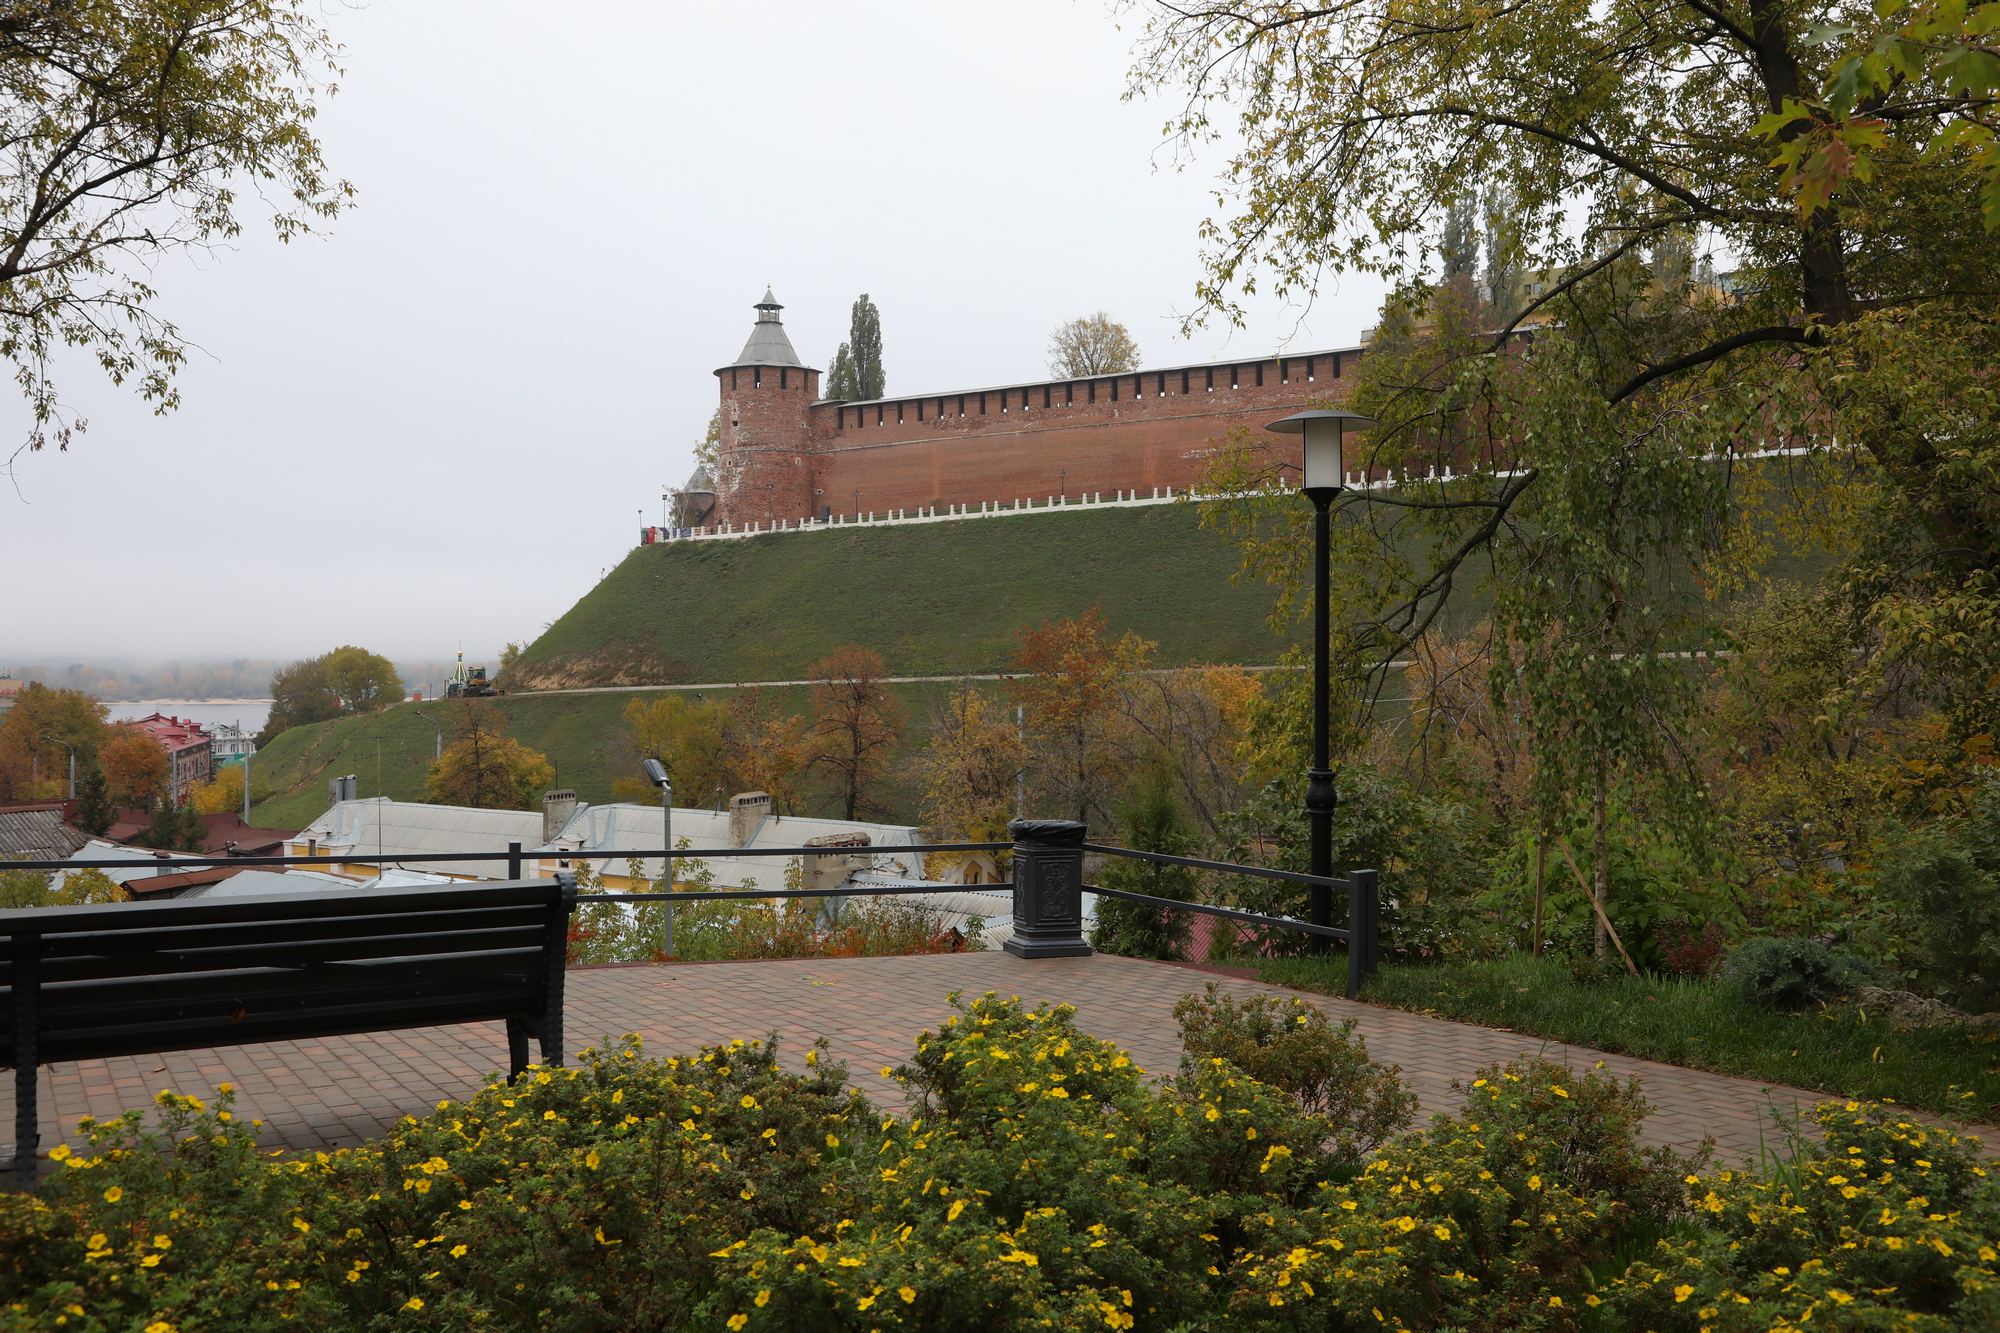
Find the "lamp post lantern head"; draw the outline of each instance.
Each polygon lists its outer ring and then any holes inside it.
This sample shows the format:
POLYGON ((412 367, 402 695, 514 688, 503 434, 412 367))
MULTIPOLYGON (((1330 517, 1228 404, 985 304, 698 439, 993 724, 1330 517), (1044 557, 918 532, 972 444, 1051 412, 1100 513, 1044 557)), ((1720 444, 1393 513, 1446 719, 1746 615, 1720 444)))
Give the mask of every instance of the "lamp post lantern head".
POLYGON ((1345 482, 1343 435, 1347 429, 1362 430, 1380 425, 1378 421, 1355 413, 1337 410, 1309 410, 1268 424, 1266 430, 1303 436, 1303 488, 1309 495, 1316 491, 1331 493, 1343 489, 1345 482))
POLYGON ((663 765, 658 760, 649 758, 643 762, 643 771, 648 781, 657 787, 664 788, 669 787, 669 776, 663 765))

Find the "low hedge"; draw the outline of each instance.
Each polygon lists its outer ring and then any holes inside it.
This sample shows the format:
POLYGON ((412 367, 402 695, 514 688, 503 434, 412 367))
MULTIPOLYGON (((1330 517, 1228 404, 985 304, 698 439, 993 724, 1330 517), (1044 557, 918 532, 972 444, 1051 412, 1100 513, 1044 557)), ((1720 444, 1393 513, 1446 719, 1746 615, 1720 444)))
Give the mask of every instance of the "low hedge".
POLYGON ((213 1105, 162 1093, 156 1127, 137 1114, 87 1127, 90 1143, 36 1192, 0 1202, 0 1280, 10 1327, 181 1333, 287 1328, 454 1330, 1320 1330, 1955 1330, 2000 1326, 2000 1192, 1966 1139, 1920 1127, 1889 1106, 1827 1103, 1790 1163, 1759 1175, 1636 1144, 1645 1105, 1637 1086, 1535 1059, 1478 1071, 1461 1112, 1400 1133, 1381 1065, 1306 1051, 1318 1079, 1362 1078, 1367 1097, 1318 1087, 1315 1105, 1361 1109, 1320 1116, 1212 1052, 1231 1043, 1247 1064, 1275 1042, 1359 1045, 1297 1002, 1182 1015, 1194 1042, 1177 1076, 1153 1082, 1120 1050, 1077 1029, 1072 1012, 986 996, 919 1038, 913 1059, 892 1073, 908 1094, 904 1113, 878 1111, 815 1049, 801 1072, 779 1066, 774 1042, 737 1042, 688 1057, 650 1059, 634 1040, 450 1103, 362 1148, 289 1160, 259 1153, 225 1086, 213 1105))

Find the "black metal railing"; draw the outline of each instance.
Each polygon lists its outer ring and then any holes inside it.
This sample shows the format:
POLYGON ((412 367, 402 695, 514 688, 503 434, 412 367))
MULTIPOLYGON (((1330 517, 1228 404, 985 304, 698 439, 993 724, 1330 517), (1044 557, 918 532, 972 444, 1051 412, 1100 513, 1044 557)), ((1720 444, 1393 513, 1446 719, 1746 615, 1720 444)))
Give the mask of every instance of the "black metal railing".
MULTIPOLYGON (((587 861, 769 857, 867 856, 877 860, 905 853, 1008 851, 1014 856, 1014 880, 990 886, 845 884, 825 889, 702 890, 695 893, 602 893, 588 896, 610 902, 686 902, 916 895, 950 891, 1011 891, 1014 936, 1002 946, 1009 952, 1028 959, 1089 955, 1081 930, 1081 892, 1347 944, 1347 996, 1354 999, 1379 962, 1379 874, 1361 869, 1340 878, 1163 854, 1087 842, 1085 825, 1071 821, 1018 820, 1009 825, 1014 841, 840 847, 625 849, 534 853, 540 859, 587 861), (1348 892, 1348 926, 1136 893, 1084 883, 1082 862, 1085 852, 1348 892)), ((508 880, 522 880, 527 851, 515 840, 504 852, 222 857, 166 855, 153 859, 0 861, 6 870, 132 869, 142 864, 159 875, 194 869, 329 865, 405 865, 506 861, 508 880)))

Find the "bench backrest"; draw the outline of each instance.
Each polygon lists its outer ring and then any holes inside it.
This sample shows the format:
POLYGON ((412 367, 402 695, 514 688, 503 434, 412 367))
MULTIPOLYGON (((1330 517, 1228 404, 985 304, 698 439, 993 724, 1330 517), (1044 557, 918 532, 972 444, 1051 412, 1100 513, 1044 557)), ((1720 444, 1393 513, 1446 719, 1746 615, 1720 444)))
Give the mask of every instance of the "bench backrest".
POLYGON ((560 1002, 573 884, 540 880, 457 887, 0 910, 0 1066, 14 1066, 16 1033, 33 1029, 34 1061, 43 1063, 501 1019, 539 1020, 560 1002))

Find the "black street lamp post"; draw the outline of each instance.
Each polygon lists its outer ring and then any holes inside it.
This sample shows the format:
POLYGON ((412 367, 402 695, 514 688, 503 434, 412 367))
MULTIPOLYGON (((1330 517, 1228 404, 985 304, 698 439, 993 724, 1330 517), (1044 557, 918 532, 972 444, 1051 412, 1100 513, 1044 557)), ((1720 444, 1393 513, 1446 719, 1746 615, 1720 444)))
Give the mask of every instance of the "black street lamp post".
MULTIPOLYGON (((643 770, 648 781, 661 790, 663 807, 663 845, 666 853, 663 859, 662 891, 668 894, 674 893, 672 864, 673 856, 672 828, 673 798, 669 772, 657 759, 647 758, 643 764, 643 770)), ((674 917, 672 901, 664 903, 663 921, 662 954, 668 958, 674 957, 674 917)))
MULTIPOLYGON (((1330 763, 1329 680, 1330 506, 1345 484, 1342 436, 1347 428, 1364 429, 1380 423, 1357 414, 1334 410, 1314 410, 1296 414, 1266 426, 1272 432, 1302 435, 1302 492, 1315 505, 1314 602, 1313 750, 1305 802, 1310 834, 1310 874, 1319 878, 1332 876, 1332 821, 1338 802, 1330 763)), ((1316 925, 1332 927, 1333 897, 1331 887, 1316 885, 1310 888, 1310 921, 1316 925)), ((1326 937, 1315 936, 1310 947, 1317 953, 1330 948, 1326 937)))

